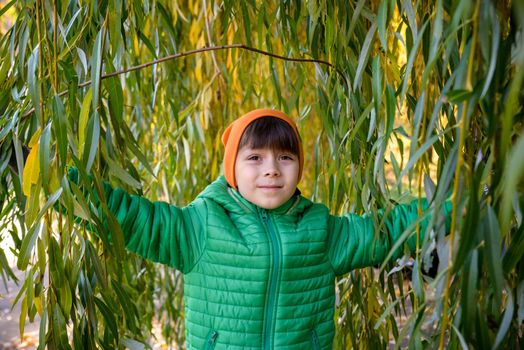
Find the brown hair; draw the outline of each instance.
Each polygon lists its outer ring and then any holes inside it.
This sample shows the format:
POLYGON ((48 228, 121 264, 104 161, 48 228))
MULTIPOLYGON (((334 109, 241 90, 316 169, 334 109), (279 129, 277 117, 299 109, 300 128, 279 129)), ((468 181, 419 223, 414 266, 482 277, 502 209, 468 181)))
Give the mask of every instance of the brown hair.
POLYGON ((256 149, 268 148, 274 150, 290 152, 298 156, 300 154, 299 149, 299 141, 295 132, 291 126, 286 121, 276 117, 269 116, 265 117, 262 117, 251 122, 246 128, 243 133, 239 143, 238 149, 247 146, 256 149))

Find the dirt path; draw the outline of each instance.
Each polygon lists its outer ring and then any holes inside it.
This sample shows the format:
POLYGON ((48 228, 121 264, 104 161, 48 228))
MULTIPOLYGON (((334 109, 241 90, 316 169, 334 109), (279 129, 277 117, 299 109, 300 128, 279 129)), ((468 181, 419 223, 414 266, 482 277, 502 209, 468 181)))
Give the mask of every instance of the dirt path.
POLYGON ((13 350, 17 349, 30 350, 36 349, 38 341, 39 324, 40 320, 37 314, 33 323, 26 319, 25 326, 24 338, 20 340, 19 327, 20 303, 13 307, 13 302, 17 295, 24 280, 24 273, 16 269, 16 263, 14 257, 10 254, 10 250, 6 241, 1 241, 0 247, 6 254, 7 259, 19 281, 17 285, 14 281, 8 280, 6 285, 0 277, 0 350, 13 350))

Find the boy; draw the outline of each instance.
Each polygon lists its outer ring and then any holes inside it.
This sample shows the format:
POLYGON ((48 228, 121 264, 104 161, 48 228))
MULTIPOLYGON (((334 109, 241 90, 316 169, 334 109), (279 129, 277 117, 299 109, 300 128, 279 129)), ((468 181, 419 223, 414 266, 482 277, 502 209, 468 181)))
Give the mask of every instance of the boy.
MULTIPOLYGON (((399 236, 417 218, 417 203, 397 206, 386 219, 385 229, 388 235, 375 235, 373 220, 368 216, 347 215, 343 217, 332 216, 324 205, 314 203, 301 196, 297 188, 303 169, 303 149, 296 126, 288 116, 278 110, 261 109, 252 111, 233 122, 224 132, 222 140, 225 147, 224 174, 206 188, 189 206, 182 208, 159 202, 152 203, 143 198, 127 194, 120 189, 105 188, 108 205, 123 229, 127 248, 148 259, 170 265, 184 273, 184 290, 187 349, 332 349, 334 330, 335 278, 354 269, 380 263, 399 236)), ((449 216, 449 208, 445 207, 445 215, 449 216)))

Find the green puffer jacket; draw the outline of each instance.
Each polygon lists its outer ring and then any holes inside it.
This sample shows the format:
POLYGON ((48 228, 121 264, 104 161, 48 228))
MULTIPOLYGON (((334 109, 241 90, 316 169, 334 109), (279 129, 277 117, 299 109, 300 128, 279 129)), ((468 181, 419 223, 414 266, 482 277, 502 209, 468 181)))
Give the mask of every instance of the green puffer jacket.
POLYGON ((105 188, 109 209, 114 213, 123 230, 127 248, 148 259, 172 266, 184 273, 184 290, 187 349, 331 349, 334 333, 335 277, 357 268, 381 263, 393 243, 417 216, 417 203, 396 206, 386 221, 388 235, 375 235, 373 220, 368 216, 349 215, 341 217, 331 216, 324 205, 316 204, 297 194, 282 206, 273 210, 261 209, 242 198, 238 192, 229 187, 222 176, 206 188, 188 207, 180 208, 161 202, 150 202, 143 198, 127 194, 120 189, 105 188))

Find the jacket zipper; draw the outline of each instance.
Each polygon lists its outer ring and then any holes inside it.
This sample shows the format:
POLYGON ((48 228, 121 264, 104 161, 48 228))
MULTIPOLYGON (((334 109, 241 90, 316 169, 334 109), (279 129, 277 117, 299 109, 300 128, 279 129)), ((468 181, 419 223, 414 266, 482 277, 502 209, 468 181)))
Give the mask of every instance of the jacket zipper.
POLYGON ((315 329, 314 328, 311 332, 311 338, 313 350, 320 350, 320 346, 318 337, 317 333, 315 329))
POLYGON ((263 209, 261 211, 261 217, 269 237, 270 245, 270 254, 272 257, 271 276, 268 289, 268 302, 266 306, 266 310, 263 340, 264 345, 264 349, 272 349, 272 336, 274 332, 273 328, 276 306, 276 295, 278 287, 278 282, 280 267, 281 250, 277 235, 268 214, 267 210, 263 209))
POLYGON ((215 348, 216 341, 218 336, 218 332, 216 331, 212 331, 208 337, 208 338, 205 345, 205 350, 211 350, 215 348))

